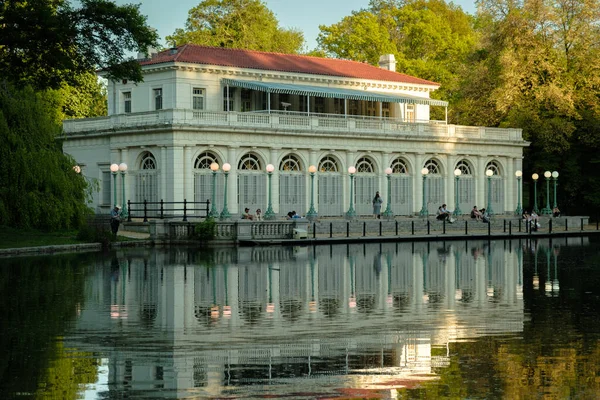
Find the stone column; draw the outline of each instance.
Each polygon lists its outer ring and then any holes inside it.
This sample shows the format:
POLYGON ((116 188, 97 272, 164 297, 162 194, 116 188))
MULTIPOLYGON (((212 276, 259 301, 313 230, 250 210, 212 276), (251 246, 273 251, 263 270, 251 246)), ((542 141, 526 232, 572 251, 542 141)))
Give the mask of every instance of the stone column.
POLYGON ((425 155, 424 153, 416 153, 415 157, 413 179, 413 213, 418 214, 422 208, 423 184, 423 180, 421 172, 422 168, 424 167, 425 155))
POLYGON ((485 156, 477 156, 477 164, 475 174, 476 190, 475 201, 479 210, 483 207, 487 207, 487 190, 485 170, 486 163, 485 156))
POLYGON ((237 155, 237 151, 238 147, 234 146, 230 146, 228 149, 228 158, 227 162, 231 165, 231 169, 228 176, 228 185, 227 200, 228 208, 229 212, 233 215, 239 213, 237 176, 238 178, 237 171, 238 164, 237 155))
MULTIPOLYGON (((183 167, 182 171, 183 177, 183 196, 189 201, 195 201, 194 190, 194 184, 192 172, 193 168, 193 161, 189 158, 191 158, 191 146, 183 146, 183 167)), ((193 208, 199 208, 198 206, 193 208)))
POLYGON ((158 161, 158 165, 159 169, 158 169, 157 173, 159 173, 160 183, 160 195, 158 201, 162 200, 167 201, 167 174, 168 170, 167 165, 167 147, 163 145, 160 149, 160 161, 158 161))
MULTIPOLYGON (((278 162, 279 148, 271 148, 270 151, 269 163, 273 164, 275 168, 272 175, 271 185, 271 190, 272 208, 276 215, 280 214, 279 204, 280 206, 279 175, 279 167, 280 167, 278 162)), ((303 214, 303 210, 299 210, 298 213, 303 214)), ((268 188, 268 181, 267 186, 268 188)))
POLYGON ((381 212, 382 214, 387 208, 388 204, 389 192, 388 194, 387 176, 385 173, 386 168, 390 167, 390 163, 391 153, 389 152, 383 152, 382 155, 381 171, 379 171, 379 179, 380 195, 384 201, 381 212))

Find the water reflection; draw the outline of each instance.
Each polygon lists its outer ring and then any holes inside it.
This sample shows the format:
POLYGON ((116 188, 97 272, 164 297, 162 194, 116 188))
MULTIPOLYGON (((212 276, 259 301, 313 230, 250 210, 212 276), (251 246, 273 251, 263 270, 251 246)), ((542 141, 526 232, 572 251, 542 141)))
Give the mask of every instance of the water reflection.
MULTIPOLYGON (((529 240, 523 241, 392 243, 306 247, 221 248, 208 253, 180 249, 171 251, 130 249, 86 262, 83 286, 84 299, 77 302, 73 323, 63 332, 64 347, 95 362, 96 385, 78 386, 90 398, 122 398, 124 393, 140 398, 279 396, 295 394, 300 398, 351 396, 362 397, 364 389, 381 398, 396 398, 400 390, 444 379, 443 372, 457 362, 451 349, 482 337, 523 338, 531 322, 532 312, 526 309, 525 294, 530 289, 547 297, 559 297, 559 258, 568 241, 529 240)), ((499 379, 487 395, 504 386, 499 379)), ((576 238, 578 246, 587 244, 576 238)))

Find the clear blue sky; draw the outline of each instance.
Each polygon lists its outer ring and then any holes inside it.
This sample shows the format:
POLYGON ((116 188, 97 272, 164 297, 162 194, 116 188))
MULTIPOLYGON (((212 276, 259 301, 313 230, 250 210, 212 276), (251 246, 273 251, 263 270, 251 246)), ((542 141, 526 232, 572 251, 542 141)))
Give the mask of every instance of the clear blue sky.
MULTIPOLYGON (((338 22, 344 17, 350 15, 353 10, 359 10, 368 6, 370 0, 263 0, 269 9, 275 13, 281 27, 298 29, 304 33, 306 47, 309 51, 317 47, 316 39, 319 32, 319 25, 331 25, 338 22)), ((167 46, 164 40, 165 36, 172 34, 176 28, 184 28, 189 10, 199 4, 202 0, 174 0, 169 1, 161 0, 116 0, 116 4, 141 3, 141 12, 148 17, 148 24, 157 29, 160 37, 161 44, 167 46)), ((459 5, 467 12, 471 14, 475 13, 475 0, 455 0, 454 3, 459 5)))

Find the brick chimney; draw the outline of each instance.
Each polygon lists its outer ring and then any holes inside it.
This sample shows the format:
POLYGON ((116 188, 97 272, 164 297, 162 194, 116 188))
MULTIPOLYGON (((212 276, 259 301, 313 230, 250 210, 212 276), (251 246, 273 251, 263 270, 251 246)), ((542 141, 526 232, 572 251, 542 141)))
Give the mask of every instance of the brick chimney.
POLYGON ((386 55, 381 55, 379 61, 379 66, 380 68, 396 72, 396 65, 395 56, 392 54, 384 54, 386 55))

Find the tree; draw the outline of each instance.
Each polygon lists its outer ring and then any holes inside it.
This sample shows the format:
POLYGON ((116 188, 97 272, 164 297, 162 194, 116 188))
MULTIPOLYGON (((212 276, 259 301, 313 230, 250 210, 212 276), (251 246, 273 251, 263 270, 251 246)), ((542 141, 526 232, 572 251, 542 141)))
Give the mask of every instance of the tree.
POLYGON ((179 44, 192 43, 200 45, 286 53, 298 53, 302 48, 304 41, 303 34, 298 30, 280 28, 275 16, 261 0, 205 0, 189 11, 185 29, 177 29, 171 36, 167 36, 167 40, 175 45, 179 44))
POLYGON ((14 0, 0 3, 0 76, 20 86, 31 85, 36 89, 59 88, 63 82, 74 83, 72 77, 98 69, 105 69, 108 79, 128 79, 137 82, 142 80, 141 67, 136 61, 126 56, 128 52, 140 51, 145 52, 148 47, 156 45, 157 33, 146 25, 146 18, 139 13, 139 5, 130 5, 118 6, 110 0, 82 0, 80 8, 74 8, 65 0, 14 0))

